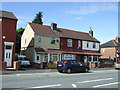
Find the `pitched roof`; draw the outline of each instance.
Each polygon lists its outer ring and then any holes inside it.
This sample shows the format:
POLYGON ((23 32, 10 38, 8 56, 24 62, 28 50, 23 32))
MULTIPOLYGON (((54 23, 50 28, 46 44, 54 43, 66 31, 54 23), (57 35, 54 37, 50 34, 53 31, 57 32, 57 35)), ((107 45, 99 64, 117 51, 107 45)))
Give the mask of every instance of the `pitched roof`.
POLYGON ((91 55, 101 55, 101 53, 97 52, 87 52, 73 51, 62 50, 52 49, 47 49, 39 48, 35 48, 35 50, 37 53, 46 52, 60 53, 71 54, 78 54, 91 55))
POLYGON ((35 23, 28 23, 36 34, 46 35, 49 36, 62 37, 69 38, 78 39, 91 41, 100 42, 95 38, 90 36, 89 33, 82 32, 70 30, 69 29, 57 28, 57 30, 53 30, 52 31, 51 26, 37 24, 35 23))
POLYGON ((100 45, 101 48, 112 47, 116 47, 120 44, 115 40, 111 40, 107 42, 102 44, 103 45, 100 45))
POLYGON ((0 9, 0 17, 6 18, 13 19, 17 20, 17 17, 11 12, 5 11, 1 11, 0 9))

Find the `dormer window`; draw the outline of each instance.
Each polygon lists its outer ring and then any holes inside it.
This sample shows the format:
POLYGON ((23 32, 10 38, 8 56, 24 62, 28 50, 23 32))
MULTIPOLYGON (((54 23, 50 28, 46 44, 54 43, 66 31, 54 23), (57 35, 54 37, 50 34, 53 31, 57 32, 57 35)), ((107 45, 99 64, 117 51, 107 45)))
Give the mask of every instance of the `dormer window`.
POLYGON ((68 39, 67 41, 67 45, 68 47, 72 47, 72 39, 68 39))

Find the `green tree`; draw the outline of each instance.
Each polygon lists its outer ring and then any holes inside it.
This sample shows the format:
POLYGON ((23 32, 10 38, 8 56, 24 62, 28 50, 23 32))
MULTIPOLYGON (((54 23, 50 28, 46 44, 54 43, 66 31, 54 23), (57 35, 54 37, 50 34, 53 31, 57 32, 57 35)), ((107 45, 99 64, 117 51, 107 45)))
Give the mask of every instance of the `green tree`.
POLYGON ((20 54, 21 42, 21 37, 24 31, 24 29, 22 27, 20 28, 16 31, 16 51, 15 52, 19 54, 20 54))
POLYGON ((41 24, 43 24, 42 19, 43 16, 43 12, 38 12, 36 15, 36 16, 32 22, 35 23, 43 25, 41 24))

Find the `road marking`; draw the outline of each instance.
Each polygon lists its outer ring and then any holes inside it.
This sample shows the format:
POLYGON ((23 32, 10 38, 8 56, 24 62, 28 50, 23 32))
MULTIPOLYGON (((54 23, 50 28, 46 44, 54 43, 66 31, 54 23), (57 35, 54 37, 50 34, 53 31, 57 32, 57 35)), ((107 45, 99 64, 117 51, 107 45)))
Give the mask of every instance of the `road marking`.
POLYGON ((120 82, 113 82, 115 83, 111 83, 99 85, 93 86, 93 88, 96 88, 106 86, 118 84, 120 82))
POLYGON ((100 81, 110 80, 114 78, 105 78, 107 79, 102 79, 92 80, 79 82, 77 83, 87 83, 100 81))
POLYGON ((77 88, 77 85, 73 84, 71 85, 75 88, 77 88))
POLYGON ((57 84, 55 85, 51 85, 43 86, 31 87, 32 88, 45 88, 52 87, 61 86, 61 84, 57 84))

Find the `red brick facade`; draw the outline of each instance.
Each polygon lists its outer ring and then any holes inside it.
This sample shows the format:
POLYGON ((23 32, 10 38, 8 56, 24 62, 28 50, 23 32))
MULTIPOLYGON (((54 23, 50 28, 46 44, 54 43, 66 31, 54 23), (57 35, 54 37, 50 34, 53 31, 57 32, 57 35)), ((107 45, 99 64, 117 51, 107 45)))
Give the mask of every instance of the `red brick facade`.
MULTIPOLYGON (((12 48, 12 56, 11 54, 12 60, 11 67, 13 67, 13 64, 15 52, 16 37, 16 29, 17 19, 12 19, 13 17, 12 18, 8 16, 9 17, 3 16, 1 16, 0 19, 0 26, 2 27, 1 30, 0 37, 1 35, 0 39, 1 38, 0 42, 2 42, 0 44, 2 45, 0 45, 2 49, 1 49, 0 53, 1 53, 0 57, 0 61, 1 63, 5 61, 4 59, 5 55, 5 42, 12 42, 13 43, 12 48)), ((8 15, 12 15, 11 12, 1 11, 3 13, 8 13, 8 15)), ((1 66, 0 70, 2 68, 1 66)))
MULTIPOLYGON (((82 41, 80 40, 81 43, 79 44, 81 45, 78 49, 78 40, 76 39, 72 39, 72 47, 68 47, 67 44, 67 42, 68 38, 60 38, 60 49, 65 50, 82 50, 82 41)), ((70 38, 69 37, 69 39, 70 39, 70 38)))

